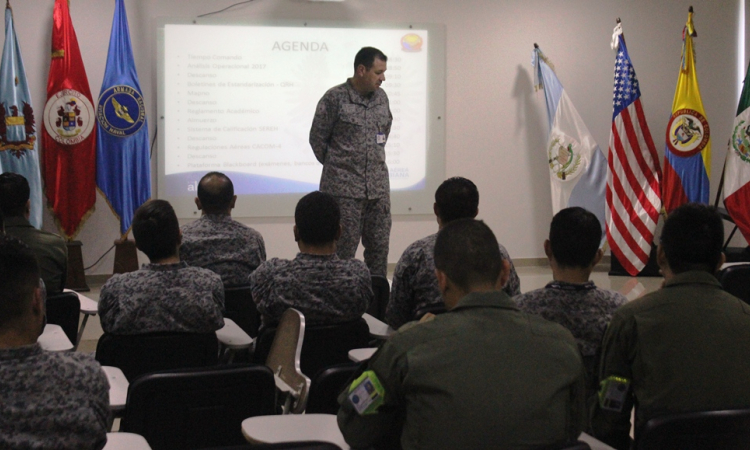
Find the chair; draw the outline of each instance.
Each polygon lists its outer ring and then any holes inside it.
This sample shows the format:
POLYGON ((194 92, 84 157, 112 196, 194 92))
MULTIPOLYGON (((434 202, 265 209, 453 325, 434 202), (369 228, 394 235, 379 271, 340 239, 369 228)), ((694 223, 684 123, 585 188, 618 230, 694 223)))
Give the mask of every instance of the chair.
POLYGON ((48 323, 59 325, 63 330, 70 341, 74 346, 74 351, 78 344, 78 330, 80 315, 80 302, 78 297, 75 292, 64 292, 53 296, 49 296, 46 301, 46 314, 48 323))
POLYGON ((585 442, 579 440, 572 443, 568 443, 550 446, 543 447, 536 450, 592 450, 589 444, 585 442))
POLYGON ((257 337, 260 323, 259 314, 253 300, 251 290, 249 286, 225 288, 225 312, 224 316, 231 319, 251 337, 257 337))
POLYGON ((390 285, 386 277, 378 275, 371 275, 372 283, 372 288, 374 293, 374 297, 372 302, 367 309, 367 313, 381 321, 384 320, 386 310, 390 294, 390 285))
POLYGON ((420 320, 424 316, 429 313, 434 315, 438 315, 446 312, 447 310, 444 304, 445 303, 441 303, 424 306, 420 308, 415 312, 415 316, 414 320, 420 320))
POLYGON ((296 309, 290 308, 283 313, 271 344, 265 363, 274 373, 277 388, 286 395, 282 411, 285 415, 291 412, 299 414, 304 411, 311 380, 300 371, 300 357, 305 331, 305 319, 303 314, 296 309))
POLYGON ((102 365, 112 366, 120 368, 131 383, 141 375, 153 372, 176 369, 212 366, 218 364, 218 342, 215 332, 205 333, 190 333, 161 332, 155 333, 132 335, 116 335, 105 333, 98 341, 96 352, 96 359, 102 365))
POLYGON ((678 414, 650 419, 636 435, 636 449, 641 450, 701 450, 708 449, 739 450, 750 449, 750 409, 737 410, 711 411, 678 414))
POLYGON ((339 407, 337 398, 347 385, 360 366, 360 364, 354 363, 347 363, 334 366, 325 369, 317 374, 312 380, 309 391, 306 409, 307 414, 319 413, 326 414, 337 414, 339 407))
POLYGON ((247 442, 241 433, 241 424, 244 419, 260 415, 272 415, 275 411, 275 395, 274 376, 269 368, 261 365, 246 365, 204 369, 194 369, 148 374, 131 383, 128 394, 125 416, 121 422, 121 430, 142 435, 154 450, 167 449, 193 449, 242 444, 247 442))
POLYGON ((717 275, 718 280, 726 291, 742 300, 746 303, 750 304, 750 264, 741 264, 727 267, 721 270, 717 275))
MULTIPOLYGON (((348 355, 350 349, 369 347, 369 328, 363 317, 353 321, 329 325, 309 326, 304 331, 304 339, 301 357, 301 372, 312 377, 325 368, 338 364, 350 362, 348 355)), ((254 361, 260 363, 264 361, 268 352, 270 342, 273 338, 276 329, 268 328, 261 332, 256 343, 254 361)))

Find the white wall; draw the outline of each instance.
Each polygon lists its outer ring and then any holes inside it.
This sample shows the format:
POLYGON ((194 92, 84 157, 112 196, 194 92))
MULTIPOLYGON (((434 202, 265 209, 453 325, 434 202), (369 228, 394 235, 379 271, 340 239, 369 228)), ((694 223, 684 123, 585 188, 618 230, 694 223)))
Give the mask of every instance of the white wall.
MULTIPOLYGON (((642 101, 659 153, 663 155, 663 137, 670 111, 680 62, 681 34, 690 4, 695 7, 697 68, 704 104, 713 134, 712 202, 720 175, 737 100, 739 0, 666 0, 656 1, 574 0, 347 0, 342 3, 313 3, 302 0, 258 0, 215 16, 230 19, 272 20, 277 19, 404 23, 444 23, 447 30, 446 176, 463 175, 473 180, 480 189, 480 218, 486 220, 515 259, 543 257, 541 245, 552 217, 545 146, 547 127, 543 93, 533 92, 530 54, 535 41, 555 64, 559 78, 602 149, 607 149, 611 119, 611 95, 614 55, 609 46, 615 19, 621 16, 631 56, 641 84, 642 101)), ((126 1, 136 61, 150 117, 150 132, 154 134, 156 98, 155 17, 189 18, 230 5, 233 1, 172 0, 126 1)), ((36 110, 41 111, 45 102, 53 0, 11 0, 36 110)), ((114 0, 71 0, 71 12, 94 97, 98 96, 105 65, 114 0)), ((99 196, 95 211, 77 237, 83 242, 84 263, 89 266, 111 246, 120 229, 104 200, 99 196)), ((409 243, 437 229, 433 216, 403 216, 394 218, 389 261, 394 263, 409 243)), ((269 256, 292 257, 296 251, 291 232, 292 219, 254 219, 248 222, 265 236, 269 256)), ((112 253, 86 273, 111 273, 113 261, 112 253)), ((44 228, 54 230, 54 222, 46 212, 44 228)), ((736 245, 746 245, 739 237, 736 245)))

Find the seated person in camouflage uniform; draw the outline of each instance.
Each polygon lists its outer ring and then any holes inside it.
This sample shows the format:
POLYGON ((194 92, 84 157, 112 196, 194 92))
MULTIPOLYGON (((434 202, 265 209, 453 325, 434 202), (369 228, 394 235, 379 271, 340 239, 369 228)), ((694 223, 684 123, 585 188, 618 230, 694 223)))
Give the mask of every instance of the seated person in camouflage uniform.
POLYGON ((253 298, 261 315, 263 326, 275 326, 286 308, 296 308, 304 314, 307 325, 326 324, 350 321, 362 317, 374 296, 370 273, 364 262, 354 259, 341 260, 336 253, 336 242, 341 234, 339 205, 330 194, 315 191, 303 197, 298 203, 295 210, 294 236, 300 250, 294 260, 287 260, 274 258, 262 264, 250 277, 253 298))
POLYGON ((220 275, 225 287, 246 285, 249 274, 266 260, 264 240, 258 231, 232 219, 231 213, 236 201, 232 182, 224 173, 210 172, 200 180, 195 201, 197 208, 203 212, 201 218, 182 227, 183 236, 180 251, 180 258, 191 266, 206 268, 220 275))
POLYGON ((581 207, 572 207, 561 210, 554 216, 550 226, 549 238, 544 242, 544 249, 551 267, 553 280, 543 288, 531 291, 513 298, 521 310, 560 324, 569 330, 575 337, 586 367, 588 392, 587 398, 593 403, 598 387, 597 374, 596 369, 600 352, 602 339, 607 326, 617 308, 628 301, 624 296, 615 292, 598 288, 589 278, 594 268, 602 258, 603 253, 600 247, 602 235, 600 223, 595 215, 581 207))
MULTIPOLYGON (((433 305, 443 305, 443 300, 438 289, 433 255, 437 233, 413 243, 404 251, 397 264, 394 272, 389 303, 386 310, 385 321, 392 327, 396 329, 415 318, 415 313, 421 308, 433 305)), ((440 229, 453 220, 476 217, 478 213, 479 194, 476 185, 468 179, 460 177, 453 177, 443 182, 438 188, 435 194, 434 212, 440 229)), ((500 244, 500 250, 505 260, 509 261, 511 273, 508 282, 503 289, 510 296, 520 294, 520 281, 507 250, 500 244)))
POLYGON ((132 227, 136 246, 149 257, 151 263, 143 265, 141 269, 134 272, 113 275, 101 289, 99 304, 99 313, 103 331, 115 334, 136 334, 166 331, 204 333, 214 331, 223 326, 224 292, 220 277, 210 270, 189 266, 179 258, 181 235, 177 218, 171 205, 166 200, 149 200, 135 212, 132 227))
POLYGON ((100 449, 105 445, 109 413, 109 387, 105 374, 91 355, 73 352, 51 352, 42 350, 37 341, 44 325, 44 302, 40 279, 40 271, 34 254, 28 246, 13 237, 0 236, 0 449, 100 449))
POLYGON ((29 223, 30 207, 30 188, 27 180, 22 176, 15 173, 7 172, 0 175, 0 206, 3 210, 5 215, 5 231, 7 235, 15 237, 29 246, 36 256, 48 295, 53 295, 61 293, 64 287, 67 273, 67 246, 63 238, 55 234, 36 229, 29 223))
POLYGON ((683 205, 671 212, 665 222, 657 252, 657 262, 664 277, 664 283, 661 289, 629 302, 616 311, 604 336, 600 369, 601 387, 598 406, 592 418, 593 431, 597 438, 618 449, 630 449, 631 411, 635 404, 635 436, 636 442, 646 421, 660 416, 699 411, 742 409, 750 407, 750 384, 747 379, 750 369, 750 306, 723 290, 715 275, 724 262, 722 251, 724 236, 724 224, 714 208, 693 203, 683 205))
POLYGON ((354 448, 396 448, 393 433, 399 434, 402 449, 438 449, 541 448, 576 440, 583 428, 583 366, 573 336, 562 326, 520 311, 510 297, 500 289, 509 276, 510 264, 503 258, 493 232, 483 223, 469 218, 450 222, 439 231, 434 250, 438 284, 448 311, 429 320, 400 329, 388 339, 372 357, 366 368, 339 397, 338 423, 346 442, 354 448))

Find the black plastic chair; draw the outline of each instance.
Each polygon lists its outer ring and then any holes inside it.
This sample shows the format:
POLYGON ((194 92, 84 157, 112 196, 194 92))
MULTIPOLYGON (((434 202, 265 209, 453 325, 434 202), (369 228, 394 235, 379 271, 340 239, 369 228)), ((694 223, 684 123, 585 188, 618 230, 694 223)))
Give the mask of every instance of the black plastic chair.
MULTIPOLYGON (((324 368, 339 364, 349 362, 348 353, 351 349, 369 347, 369 328, 365 320, 361 318, 354 321, 329 325, 306 326, 301 354, 300 366, 302 373, 313 379, 324 368)), ((260 331, 256 344, 254 355, 254 363, 265 363, 275 332, 275 328, 267 328, 260 331)))
POLYGON ((390 294, 390 285, 386 277, 375 275, 371 275, 372 283, 372 288, 374 293, 374 297, 372 302, 367 309, 367 313, 376 318, 382 321, 384 320, 386 310, 390 294))
POLYGON ((347 363, 329 367, 318 373, 312 380, 308 394, 307 403, 305 412, 309 414, 317 413, 330 414, 337 414, 339 407, 337 398, 347 385, 360 366, 358 363, 347 363))
POLYGON ((571 443, 557 444, 558 445, 546 446, 536 450, 592 450, 588 443, 579 440, 575 442, 571 443))
POLYGON ((679 414, 655 418, 648 421, 636 436, 636 449, 641 450, 706 450, 710 449, 733 450, 743 450, 750 449, 750 409, 737 410, 711 411, 679 414))
POLYGON ((438 315, 446 312, 447 310, 443 302, 440 303, 424 306, 418 309, 415 313, 414 320, 420 320, 424 316, 429 313, 436 315, 438 315))
POLYGON ((742 264, 740 265, 730 266, 723 269, 716 275, 718 279, 725 291, 726 291, 742 300, 746 303, 750 304, 750 264, 742 264))
POLYGON ((237 287, 225 288, 225 312, 224 316, 231 319, 244 331, 251 337, 257 337, 260 323, 259 313, 253 300, 250 286, 237 287))
POLYGON ((64 292, 53 296, 49 296, 46 301, 46 315, 48 323, 59 325, 63 330, 68 338, 76 349, 78 344, 78 331, 80 315, 80 301, 76 293, 72 292, 64 292))
POLYGON ((98 341, 96 352, 96 360, 102 365, 112 366, 120 368, 130 383, 143 374, 168 370, 212 366, 218 364, 218 350, 219 346, 215 332, 205 333, 187 333, 161 332, 135 335, 116 335, 105 333, 98 341))
POLYGON ((241 423, 245 418, 275 413, 275 385, 273 373, 269 368, 259 365, 245 365, 205 369, 164 372, 146 375, 131 383, 129 388, 125 415, 121 423, 121 430, 142 435, 153 450, 178 449, 195 449, 242 444, 247 442, 241 433, 241 423))

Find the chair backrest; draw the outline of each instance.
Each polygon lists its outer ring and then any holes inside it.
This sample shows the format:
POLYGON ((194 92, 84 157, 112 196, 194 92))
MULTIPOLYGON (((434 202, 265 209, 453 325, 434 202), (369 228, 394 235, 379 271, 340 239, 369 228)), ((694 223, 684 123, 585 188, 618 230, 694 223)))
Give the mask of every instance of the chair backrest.
POLYGON ((246 418, 261 415, 271 415, 275 413, 275 387, 273 374, 268 367, 254 365, 228 366, 204 369, 164 372, 146 375, 131 383, 128 392, 126 411, 119 429, 144 436, 153 450, 168 449, 191 449, 233 445, 247 443, 241 432, 241 423, 246 418))
POLYGON ((224 288, 225 298, 225 312, 224 316, 231 319, 244 331, 251 337, 257 337, 260 320, 258 311, 252 297, 251 287, 247 286, 224 288))
POLYGON ((63 330, 70 341, 75 347, 78 344, 77 339, 80 315, 80 300, 75 292, 64 292, 53 296, 49 296, 46 301, 46 314, 48 323, 59 325, 63 330))
MULTIPOLYGON (((313 378, 323 369, 335 365, 349 362, 348 353, 351 349, 369 347, 370 338, 367 323, 362 317, 354 321, 328 325, 308 326, 304 331, 304 339, 302 350, 300 367, 304 374, 313 378)), ((269 328, 262 331, 256 343, 254 362, 263 362, 268 354, 269 344, 275 333, 275 329, 269 328)))
POLYGON ((750 449, 750 409, 738 410, 710 411, 678 414, 650 419, 636 435, 636 448, 640 450, 692 450, 715 449, 729 450, 750 449))
POLYGON ((418 309, 415 313, 414 320, 419 320, 428 313, 435 314, 433 315, 438 315, 446 312, 447 310, 443 302, 440 303, 424 306, 418 309))
MULTIPOLYGON (((270 368, 278 378, 295 391, 293 397, 296 398, 291 408, 291 412, 300 413, 304 410, 311 380, 301 372, 300 365, 300 356, 302 348, 305 330, 305 319, 303 314, 295 309, 289 308, 282 315, 265 362, 266 366, 270 368)), ((288 408, 291 403, 285 404, 284 413, 290 412, 288 408)))
POLYGON ((740 265, 730 266, 723 269, 718 273, 717 277, 722 285, 724 290, 744 301, 746 303, 750 304, 750 264, 742 264, 740 265))
POLYGON ((312 380, 310 388, 305 412, 309 414, 317 413, 328 414, 337 414, 339 407, 337 399, 339 395, 344 389, 349 381, 357 371, 360 366, 358 363, 347 363, 326 368, 317 374, 312 380))
POLYGON ((386 277, 378 275, 371 275, 372 282, 372 286, 374 297, 372 302, 367 309, 367 313, 376 318, 382 321, 384 320, 386 310, 390 294, 390 285, 386 277))
POLYGON ((218 342, 215 332, 205 333, 189 333, 162 332, 134 335, 115 335, 107 333, 101 336, 98 342, 96 352, 96 359, 103 365, 114 366, 120 368, 131 383, 138 377, 144 374, 160 371, 211 366, 218 364, 218 342))

